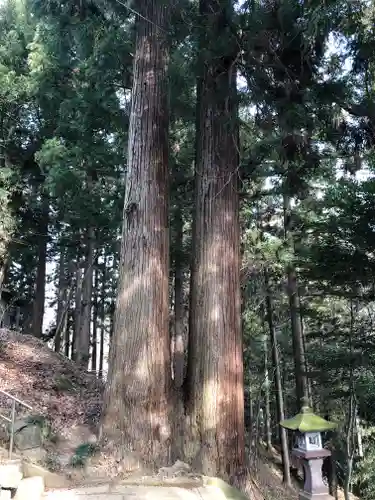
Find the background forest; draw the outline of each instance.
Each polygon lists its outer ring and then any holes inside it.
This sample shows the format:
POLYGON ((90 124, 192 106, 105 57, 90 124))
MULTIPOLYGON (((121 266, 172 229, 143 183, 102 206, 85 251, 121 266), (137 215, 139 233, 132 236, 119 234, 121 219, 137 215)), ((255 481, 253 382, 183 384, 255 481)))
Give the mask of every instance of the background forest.
MULTIPOLYGON (((143 254, 131 237, 121 233, 123 218, 129 233, 137 205, 125 202, 133 184, 158 185, 163 174, 170 179, 163 188, 170 201, 160 209, 155 197, 146 210, 169 225, 169 262, 163 261, 169 275, 167 316, 160 319, 169 321, 174 382, 178 389, 187 385, 193 398, 198 386, 194 373, 210 359, 203 356, 207 349, 241 349, 239 318, 229 313, 241 309, 244 362, 245 426, 253 441, 263 440, 267 447, 283 445, 284 481, 290 481, 285 436, 278 427, 281 417, 294 415, 303 396, 309 397, 316 412, 340 424, 331 441, 338 484, 368 500, 375 498, 375 253, 375 77, 375 2, 371 0, 251 0, 242 2, 174 0, 167 19, 159 15, 156 0, 135 6, 118 1, 3 0, 0 5, 0 287, 8 298, 8 324, 47 341, 57 350, 105 378, 108 364, 108 346, 117 333, 114 319, 118 282, 123 272, 120 254, 128 265, 143 254), (169 84, 158 102, 158 126, 168 146, 143 160, 152 164, 159 153, 168 156, 155 177, 137 177, 128 165, 142 148, 134 139, 135 115, 143 99, 148 99, 137 40, 142 30, 155 36, 154 56, 160 64, 158 85, 169 84), (206 312, 199 294, 190 289, 198 286, 210 305, 220 296, 237 333, 228 341, 225 322, 199 337, 206 312), (203 279, 214 263, 225 263, 237 244, 241 254, 241 305, 227 267, 213 279, 203 279), (233 220, 220 215, 235 213, 239 202, 240 234, 233 220), (134 244, 132 256, 122 246, 126 238, 134 244), (163 37, 169 55, 158 48, 158 36, 163 37), (210 238, 217 243, 217 254, 208 253, 210 238), (219 158, 213 168, 205 160, 216 153, 219 158), (219 115, 219 126, 209 120, 219 115)), ((135 294, 133 314, 118 315, 117 324, 136 325, 136 307, 144 314, 147 308, 135 294)), ((115 347, 109 375, 113 381, 125 354, 115 347)), ((154 274, 149 303, 155 305, 157 289, 165 290, 154 274)))

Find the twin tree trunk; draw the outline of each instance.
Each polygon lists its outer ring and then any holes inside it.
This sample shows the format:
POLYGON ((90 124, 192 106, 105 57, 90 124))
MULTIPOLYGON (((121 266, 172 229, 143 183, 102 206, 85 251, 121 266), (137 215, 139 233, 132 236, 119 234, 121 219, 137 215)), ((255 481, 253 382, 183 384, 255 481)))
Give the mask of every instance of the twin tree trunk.
POLYGON ((116 441, 116 447, 126 458, 130 453, 145 465, 153 467, 170 462, 170 417, 171 359, 170 352, 168 280, 169 274, 168 187, 168 79, 167 75, 168 49, 166 37, 167 17, 170 6, 159 0, 144 0, 136 2, 134 8, 140 14, 137 18, 132 97, 130 122, 122 240, 118 294, 115 312, 114 329, 110 352, 109 372, 105 395, 102 437, 111 442, 116 441))
MULTIPOLYGON (((170 415, 172 397, 169 321, 168 148, 167 14, 169 6, 158 0, 145 0, 134 5, 138 13, 128 152, 128 158, 119 282, 101 432, 103 440, 116 447, 121 458, 138 459, 138 464, 153 467, 170 462, 172 431, 170 415)), ((238 133, 235 70, 234 64, 237 48, 233 39, 225 39, 225 48, 231 52, 228 58, 217 57, 214 49, 224 30, 229 31, 231 3, 227 1, 201 0, 200 11, 208 26, 202 26, 202 36, 208 35, 212 52, 200 51, 207 56, 202 62, 203 74, 198 87, 198 116, 196 180, 196 208, 193 233, 194 253, 192 272, 189 356, 186 383, 186 403, 195 449, 195 465, 205 474, 230 478, 241 472, 244 464, 244 419, 243 374, 240 297, 239 202, 237 188, 238 148, 238 133)))
POLYGON ((187 399, 193 438, 198 451, 194 459, 195 464, 205 475, 226 477, 237 476, 244 464, 244 405, 240 294, 239 202, 237 189, 238 149, 238 133, 235 68, 234 61, 237 48, 229 33, 231 3, 226 0, 200 0, 200 17, 206 25, 201 27, 201 66, 202 72, 198 85, 198 113, 195 212, 193 234, 193 255, 187 385, 187 399), (223 50, 227 51, 228 57, 223 57, 223 50), (224 44, 217 42, 223 39, 226 32, 224 44))

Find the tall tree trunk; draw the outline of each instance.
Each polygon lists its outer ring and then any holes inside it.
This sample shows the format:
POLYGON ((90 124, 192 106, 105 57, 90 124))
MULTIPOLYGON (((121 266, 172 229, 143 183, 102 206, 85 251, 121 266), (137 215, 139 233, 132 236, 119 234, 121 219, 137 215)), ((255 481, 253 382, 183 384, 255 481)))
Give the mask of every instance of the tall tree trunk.
POLYGON ((91 363, 92 363, 91 367, 92 371, 97 372, 97 342, 98 320, 98 299, 99 277, 99 271, 97 265, 94 271, 94 280, 93 303, 93 321, 92 344, 92 350, 91 363))
MULTIPOLYGON (((296 394, 298 411, 302 403, 302 398, 308 398, 308 392, 307 379, 305 369, 306 368, 304 347, 299 308, 299 301, 297 275, 293 261, 292 260, 287 263, 286 271, 287 277, 287 291, 289 302, 292 336, 293 353, 295 374, 296 394)), ((291 199, 286 191, 284 194, 284 222, 285 240, 289 242, 290 249, 293 253, 294 247, 292 229, 292 220, 291 199)))
POLYGON ((268 337, 269 336, 264 335, 264 340, 263 338, 264 346, 264 382, 265 404, 265 440, 267 449, 270 450, 272 449, 272 441, 271 418, 270 391, 269 369, 268 337))
POLYGON ((184 322, 184 291, 183 287, 184 283, 183 276, 183 253, 182 249, 183 245, 183 220, 180 207, 177 211, 175 223, 177 228, 176 240, 175 243, 176 249, 174 267, 174 336, 172 346, 173 344, 173 363, 174 383, 176 387, 180 388, 183 384, 185 367, 185 353, 184 322))
MULTIPOLYGON (((266 291, 266 299, 267 317, 270 335, 272 359, 274 378, 277 408, 277 419, 279 424, 285 418, 284 407, 284 402, 282 384, 279 356, 276 333, 273 318, 273 310, 272 291, 269 284, 269 279, 267 273, 265 273, 266 291)), ((279 430, 281 443, 281 450, 283 469, 283 482, 289 486, 291 485, 289 450, 287 436, 285 428, 279 426, 279 430)))
POLYGON ((93 275, 94 261, 94 229, 89 226, 86 239, 86 254, 82 290, 81 315, 77 347, 77 360, 83 367, 87 368, 89 363, 90 353, 90 342, 91 324, 92 302, 93 275))
MULTIPOLYGON (((6 192, 1 194, 0 205, 0 299, 1 297, 1 289, 2 289, 5 277, 7 265, 9 264, 8 260, 9 254, 9 245, 14 228, 14 222, 10 206, 11 196, 11 192, 6 192)), ((4 125, 4 115, 0 119, 0 169, 3 173, 7 165, 6 156, 6 150, 5 145, 7 141, 6 125, 4 125)))
POLYGON ((67 313, 67 322, 64 339, 64 355, 69 358, 70 355, 72 359, 72 353, 70 348, 72 343, 71 341, 71 337, 73 338, 74 332, 73 334, 74 326, 74 315, 72 311, 69 306, 67 313))
POLYGON ((65 335, 65 331, 67 326, 67 287, 66 270, 65 253, 64 248, 60 248, 59 270, 58 289, 58 302, 56 320, 56 329, 54 343, 54 348, 56 352, 60 352, 62 340, 65 335))
POLYGON ((130 122, 120 270, 113 336, 111 343, 108 379, 105 393, 102 426, 102 433, 110 441, 115 442, 119 452, 126 455, 129 451, 143 465, 153 467, 170 462, 170 443, 171 437, 170 414, 171 371, 169 320, 169 242, 168 219, 168 129, 169 123, 168 100, 168 52, 167 37, 169 4, 159 0, 137 0, 133 8, 139 13, 136 23, 136 42, 134 59, 132 99, 130 122))
POLYGON ((77 260, 76 276, 75 291, 75 299, 74 320, 72 341, 71 356, 71 360, 77 360, 77 348, 79 340, 79 336, 81 327, 82 295, 82 271, 79 260, 77 260))
MULTIPOLYGON (((7 252, 7 246, 6 248, 4 244, 4 250, 2 251, 0 248, 0 299, 1 297, 1 292, 5 278, 6 273, 7 269, 7 258, 8 258, 6 254, 7 252), (3 252, 3 253, 1 256, 1 252, 3 252)), ((1 236, 0 234, 0 238, 1 240, 1 236)))
MULTIPOLYGON (((301 295, 300 290, 298 290, 298 301, 299 313, 301 325, 302 341, 304 356, 304 370, 307 375, 310 371, 309 364, 307 355, 306 342, 306 322, 304 321, 303 310, 303 303, 301 295)), ((309 399, 311 405, 314 406, 313 393, 312 387, 312 382, 310 377, 306 376, 307 391, 307 395, 309 399)), ((315 408, 315 411, 319 412, 317 408, 315 408)))
POLYGON ((104 349, 105 331, 105 326, 106 312, 105 308, 106 290, 107 268, 107 258, 105 255, 104 259, 102 277, 101 289, 100 302, 100 343, 99 366, 99 378, 102 379, 103 377, 104 349))
POLYGON ((229 29, 231 10, 231 2, 224 0, 200 0, 200 18, 208 24, 202 27, 201 52, 203 59, 201 63, 202 72, 197 89, 199 126, 197 132, 196 192, 193 237, 194 242, 192 271, 188 369, 186 388, 191 429, 191 440, 196 444, 195 465, 207 475, 233 478, 239 474, 244 464, 244 401, 239 268, 240 264, 239 209, 237 186, 238 148, 238 131, 234 58, 235 54, 234 40, 227 39, 228 58, 220 51, 217 55, 217 42, 229 29))
POLYGON ((38 239, 37 262, 37 268, 35 288, 35 295, 33 303, 32 328, 32 334, 36 337, 40 338, 42 336, 45 301, 46 275, 47 253, 48 234, 49 214, 49 198, 44 194, 42 194, 42 202, 40 218, 38 226, 38 239))

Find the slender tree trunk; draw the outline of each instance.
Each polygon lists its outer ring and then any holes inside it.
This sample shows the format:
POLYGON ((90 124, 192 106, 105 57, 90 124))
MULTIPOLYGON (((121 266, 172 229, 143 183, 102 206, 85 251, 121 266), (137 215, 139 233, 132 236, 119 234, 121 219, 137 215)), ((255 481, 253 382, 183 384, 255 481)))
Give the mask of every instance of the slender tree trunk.
POLYGON ((39 338, 42 336, 45 301, 46 275, 47 253, 48 234, 49 214, 49 199, 44 193, 42 196, 42 201, 41 214, 38 227, 38 245, 37 268, 35 290, 35 295, 33 305, 32 328, 32 332, 34 336, 39 338))
POLYGON ((66 267, 64 247, 60 249, 59 269, 58 292, 58 303, 56 321, 56 329, 54 343, 54 348, 56 352, 60 352, 61 348, 62 339, 64 338, 67 325, 67 290, 66 267))
POLYGON ((103 436, 115 443, 119 453, 126 456, 128 452, 142 464, 153 468, 170 461, 171 426, 170 421, 171 367, 169 321, 169 244, 168 215, 168 131, 169 123, 168 100, 168 52, 167 37, 169 4, 154 0, 137 0, 133 8, 140 14, 137 18, 129 138, 119 282, 107 384, 105 393, 102 426, 103 436))
POLYGON ((233 39, 228 40, 228 59, 216 53, 218 40, 229 27, 231 7, 230 1, 200 0, 201 19, 208 24, 202 27, 201 54, 206 58, 201 61, 202 74, 197 84, 199 126, 197 132, 196 192, 193 237, 193 255, 187 387, 188 406, 191 429, 191 441, 195 444, 196 452, 192 462, 207 475, 234 478, 240 474, 244 464, 244 403, 240 284, 239 272, 240 266, 239 209, 237 185, 238 151, 238 132, 235 75, 233 39))
MULTIPOLYGON (((308 374, 310 370, 309 365, 308 356, 307 358, 306 338, 307 334, 306 333, 306 323, 303 316, 303 304, 300 292, 298 289, 298 299, 299 313, 300 317, 303 348, 304 356, 304 370, 306 374, 308 374)), ((311 379, 306 375, 307 395, 312 406, 314 406, 313 393, 313 387, 311 379)), ((319 412, 316 407, 315 411, 319 412)))
POLYGON ((111 301, 111 306, 110 308, 111 312, 110 316, 109 335, 109 339, 110 343, 111 343, 114 333, 114 329, 115 311, 116 306, 113 298, 111 301))
MULTIPOLYGON (((9 245, 14 228, 14 222, 10 206, 11 194, 8 192, 5 196, 3 193, 0 203, 0 299, 1 297, 1 292, 5 277, 7 265, 9 264, 8 260, 9 256, 9 245)), ((6 155, 6 150, 5 146, 7 139, 6 126, 4 123, 4 117, 0 117, 0 168, 3 172, 7 166, 6 155)))
POLYGON ((92 297, 93 279, 94 257, 94 231, 91 226, 88 230, 86 244, 86 255, 82 288, 82 296, 81 315, 77 349, 77 360, 83 367, 87 368, 89 363, 90 353, 91 314, 92 310, 92 297))
POLYGON ((265 404, 265 440, 267 449, 270 450, 272 449, 272 441, 271 418, 270 392, 270 385, 268 365, 269 365, 268 340, 268 336, 264 335, 264 382, 265 404))
POLYGON ((357 447, 357 451, 359 459, 364 457, 364 453, 362 437, 362 430, 360 418, 357 414, 356 417, 356 427, 357 447))
POLYGON ((336 463, 335 450, 332 450, 332 454, 329 458, 330 462, 330 467, 328 480, 329 484, 329 494, 336 500, 338 500, 338 485, 337 474, 336 463))
MULTIPOLYGON (((0 299, 1 297, 1 292, 5 278, 7 270, 7 263, 8 265, 7 258, 8 258, 7 255, 5 255, 7 251, 7 249, 5 249, 2 257, 1 253, 0 255, 0 299)), ((1 239, 1 235, 0 237, 1 239)))
POLYGON ((180 388, 183 384, 185 367, 185 358, 184 317, 184 291, 183 287, 184 283, 183 276, 183 253, 182 249, 183 243, 183 220, 181 210, 178 208, 176 216, 176 222, 177 231, 175 244, 176 246, 176 250, 174 268, 174 338, 172 343, 173 347, 173 363, 174 383, 176 387, 180 388))
MULTIPOLYGON (((302 398, 308 398, 308 392, 307 379, 305 369, 305 356, 299 308, 299 302, 297 276, 294 264, 291 260, 287 265, 286 271, 287 277, 287 290, 289 302, 292 336, 293 354, 294 360, 297 404, 298 410, 302 402, 302 398)), ((290 247, 293 251, 293 247, 291 221, 292 216, 291 209, 291 200, 288 194, 284 192, 284 222, 285 238, 289 243, 290 247)))
POLYGON ((100 305, 100 344, 99 367, 99 378, 102 379, 103 377, 104 349, 105 331, 105 321, 106 317, 105 310, 106 288, 107 270, 107 259, 105 256, 104 260, 103 267, 101 288, 100 305))
POLYGON ((67 312, 67 324, 65 332, 64 341, 64 355, 69 358, 70 355, 72 359, 72 353, 70 348, 71 346, 71 338, 73 335, 72 331, 74 327, 73 328, 74 322, 74 315, 72 311, 69 306, 69 308, 67 312))
POLYGON ((351 314, 350 329, 348 337, 349 365, 349 396, 347 417, 345 447, 346 471, 344 482, 344 494, 345 500, 350 500, 355 450, 356 440, 356 427, 357 404, 355 390, 355 378, 353 362, 353 341, 355 333, 355 327, 356 315, 358 312, 358 303, 353 304, 353 300, 351 300, 350 308, 351 314))
POLYGON ((81 327, 81 323, 82 297, 82 270, 80 266, 80 262, 78 260, 77 265, 76 273, 75 296, 74 324, 73 330, 72 347, 71 354, 71 358, 76 361, 77 359, 77 347, 79 340, 79 336, 81 327))
POLYGON ((92 352, 91 361, 92 365, 91 368, 96 374, 97 370, 97 341, 98 319, 98 299, 99 277, 99 272, 97 266, 94 271, 94 280, 93 303, 93 321, 92 344, 92 352))
POLYGON ((250 440, 249 438, 250 444, 251 447, 253 443, 254 421, 254 412, 253 408, 254 404, 252 390, 251 385, 249 388, 249 424, 250 422, 249 428, 250 440))
MULTIPOLYGON (((285 418, 284 409, 284 403, 279 356, 276 333, 273 318, 273 313, 272 292, 269 283, 269 279, 267 273, 265 274, 266 288, 266 299, 267 317, 270 335, 273 370, 277 409, 277 419, 279 424, 285 418)), ((289 486, 291 485, 289 450, 287 436, 285 428, 279 426, 279 430, 281 442, 281 452, 283 468, 283 482, 289 486)))

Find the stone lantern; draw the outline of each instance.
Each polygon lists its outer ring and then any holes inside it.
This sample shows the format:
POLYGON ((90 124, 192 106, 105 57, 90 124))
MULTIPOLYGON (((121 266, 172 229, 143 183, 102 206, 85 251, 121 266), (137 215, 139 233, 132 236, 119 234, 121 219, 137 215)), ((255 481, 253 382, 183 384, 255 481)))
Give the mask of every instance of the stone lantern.
POLYGON ((331 430, 336 427, 335 423, 329 422, 322 418, 314 414, 309 406, 308 401, 304 398, 302 407, 300 413, 292 418, 280 422, 281 426, 296 433, 297 441, 295 446, 292 450, 292 454, 302 462, 305 474, 305 481, 303 490, 299 493, 299 500, 333 500, 333 498, 329 493, 328 488, 323 481, 322 467, 324 458, 329 457, 332 453, 323 447, 321 433, 325 431, 331 430))

